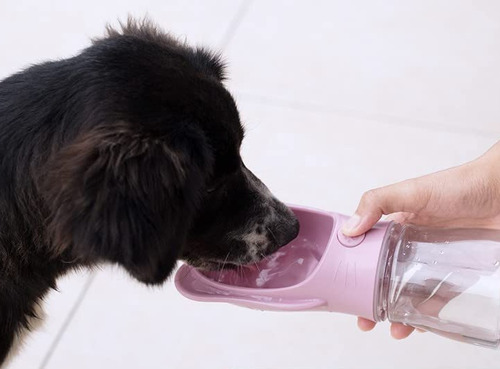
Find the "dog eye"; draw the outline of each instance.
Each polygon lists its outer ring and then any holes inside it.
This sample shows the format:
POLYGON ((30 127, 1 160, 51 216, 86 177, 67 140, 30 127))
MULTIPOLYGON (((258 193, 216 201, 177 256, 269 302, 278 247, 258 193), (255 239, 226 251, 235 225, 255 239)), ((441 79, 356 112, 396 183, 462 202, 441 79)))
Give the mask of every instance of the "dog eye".
POLYGON ((226 175, 224 175, 217 179, 212 181, 207 187, 205 192, 209 194, 220 190, 224 190, 224 189, 230 180, 230 179, 231 178, 226 175))
POLYGON ((206 192, 210 194, 216 191, 223 186, 223 182, 218 182, 211 186, 206 189, 206 192))
POLYGON ((219 186, 216 186, 208 188, 206 190, 207 193, 212 193, 216 191, 218 187, 219 186))

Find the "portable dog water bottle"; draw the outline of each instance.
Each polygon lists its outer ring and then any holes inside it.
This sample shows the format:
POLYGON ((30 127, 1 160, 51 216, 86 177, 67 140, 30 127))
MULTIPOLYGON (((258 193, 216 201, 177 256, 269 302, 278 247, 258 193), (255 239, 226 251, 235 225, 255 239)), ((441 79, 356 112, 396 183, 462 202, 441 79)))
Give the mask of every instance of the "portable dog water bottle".
POLYGON ((321 310, 352 314, 376 321, 390 320, 422 328, 453 339, 490 347, 498 347, 500 343, 500 232, 481 229, 449 229, 427 228, 379 221, 367 234, 353 238, 344 236, 341 231, 342 225, 348 218, 344 215, 301 207, 291 206, 301 225, 298 237, 272 255, 252 266, 216 271, 201 271, 187 265, 181 266, 175 277, 176 288, 185 296, 196 301, 226 302, 255 309, 281 311, 321 310))

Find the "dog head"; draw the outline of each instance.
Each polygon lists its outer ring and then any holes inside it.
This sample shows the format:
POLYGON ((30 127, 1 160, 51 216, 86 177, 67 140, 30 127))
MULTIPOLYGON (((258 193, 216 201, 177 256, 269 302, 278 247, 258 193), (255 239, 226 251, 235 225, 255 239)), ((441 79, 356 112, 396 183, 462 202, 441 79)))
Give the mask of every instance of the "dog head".
POLYGON ((235 102, 222 83, 224 68, 218 57, 202 49, 191 49, 160 32, 150 25, 130 22, 119 32, 110 30, 107 38, 98 41, 74 60, 75 66, 97 78, 83 81, 80 86, 68 86, 73 99, 86 113, 85 117, 75 116, 75 129, 60 135, 65 138, 55 143, 49 161, 41 168, 40 190, 48 209, 48 237, 55 251, 86 263, 108 261, 120 264, 133 276, 143 282, 151 284, 164 282, 173 269, 178 258, 182 258, 196 266, 207 268, 245 264, 257 261, 295 238, 298 232, 298 223, 291 211, 274 197, 264 185, 244 166, 239 151, 244 136, 235 102))
POLYGON ((298 232, 298 221, 290 210, 285 205, 275 198, 263 183, 249 170, 241 163, 233 172, 224 177, 217 180, 212 187, 208 187, 206 199, 196 215, 194 224, 188 237, 188 241, 182 255, 184 259, 195 266, 207 269, 213 269, 253 263, 272 253, 295 238, 298 232))

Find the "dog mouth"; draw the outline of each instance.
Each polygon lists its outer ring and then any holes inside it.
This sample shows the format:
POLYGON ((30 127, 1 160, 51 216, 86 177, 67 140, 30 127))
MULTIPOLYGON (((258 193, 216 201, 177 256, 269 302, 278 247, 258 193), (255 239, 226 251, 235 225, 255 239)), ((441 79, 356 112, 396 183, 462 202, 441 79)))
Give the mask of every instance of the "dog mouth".
POLYGON ((242 267, 246 267, 254 265, 264 259, 264 258, 257 260, 252 259, 252 260, 233 261, 223 260, 213 260, 209 259, 201 260, 203 259, 195 260, 186 260, 187 264, 191 265, 197 269, 204 271, 211 271, 232 270, 237 269, 242 267))
POLYGON ((197 269, 204 271, 211 271, 232 270, 256 266, 272 256, 277 250, 272 249, 264 250, 260 250, 253 248, 246 252, 233 255, 230 252, 223 257, 210 257, 193 254, 184 255, 183 260, 189 265, 197 269))
POLYGON ((218 252, 211 255, 200 251, 211 249, 207 243, 198 242, 194 243, 195 247, 188 251, 184 252, 182 259, 188 264, 199 270, 204 271, 243 270, 247 268, 258 268, 270 258, 272 259, 279 250, 287 245, 296 238, 299 230, 298 221, 290 232, 284 236, 277 239, 272 231, 269 235, 254 234, 252 233, 242 239, 238 238, 232 239, 225 249, 230 251, 222 257, 220 247, 218 252))

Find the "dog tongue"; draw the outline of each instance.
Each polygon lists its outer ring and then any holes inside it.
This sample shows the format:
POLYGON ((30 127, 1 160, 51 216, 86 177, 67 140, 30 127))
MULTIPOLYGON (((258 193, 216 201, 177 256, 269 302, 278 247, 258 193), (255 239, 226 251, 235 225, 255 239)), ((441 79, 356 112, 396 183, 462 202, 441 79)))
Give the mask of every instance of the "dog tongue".
POLYGON ((226 269, 219 271, 203 271, 202 273, 209 278, 219 283, 234 286, 254 288, 277 288, 293 286, 305 280, 312 272, 316 267, 319 262, 324 251, 325 245, 321 246, 316 244, 308 239, 302 238, 293 241, 259 262, 253 265, 239 267, 235 269, 226 269))

